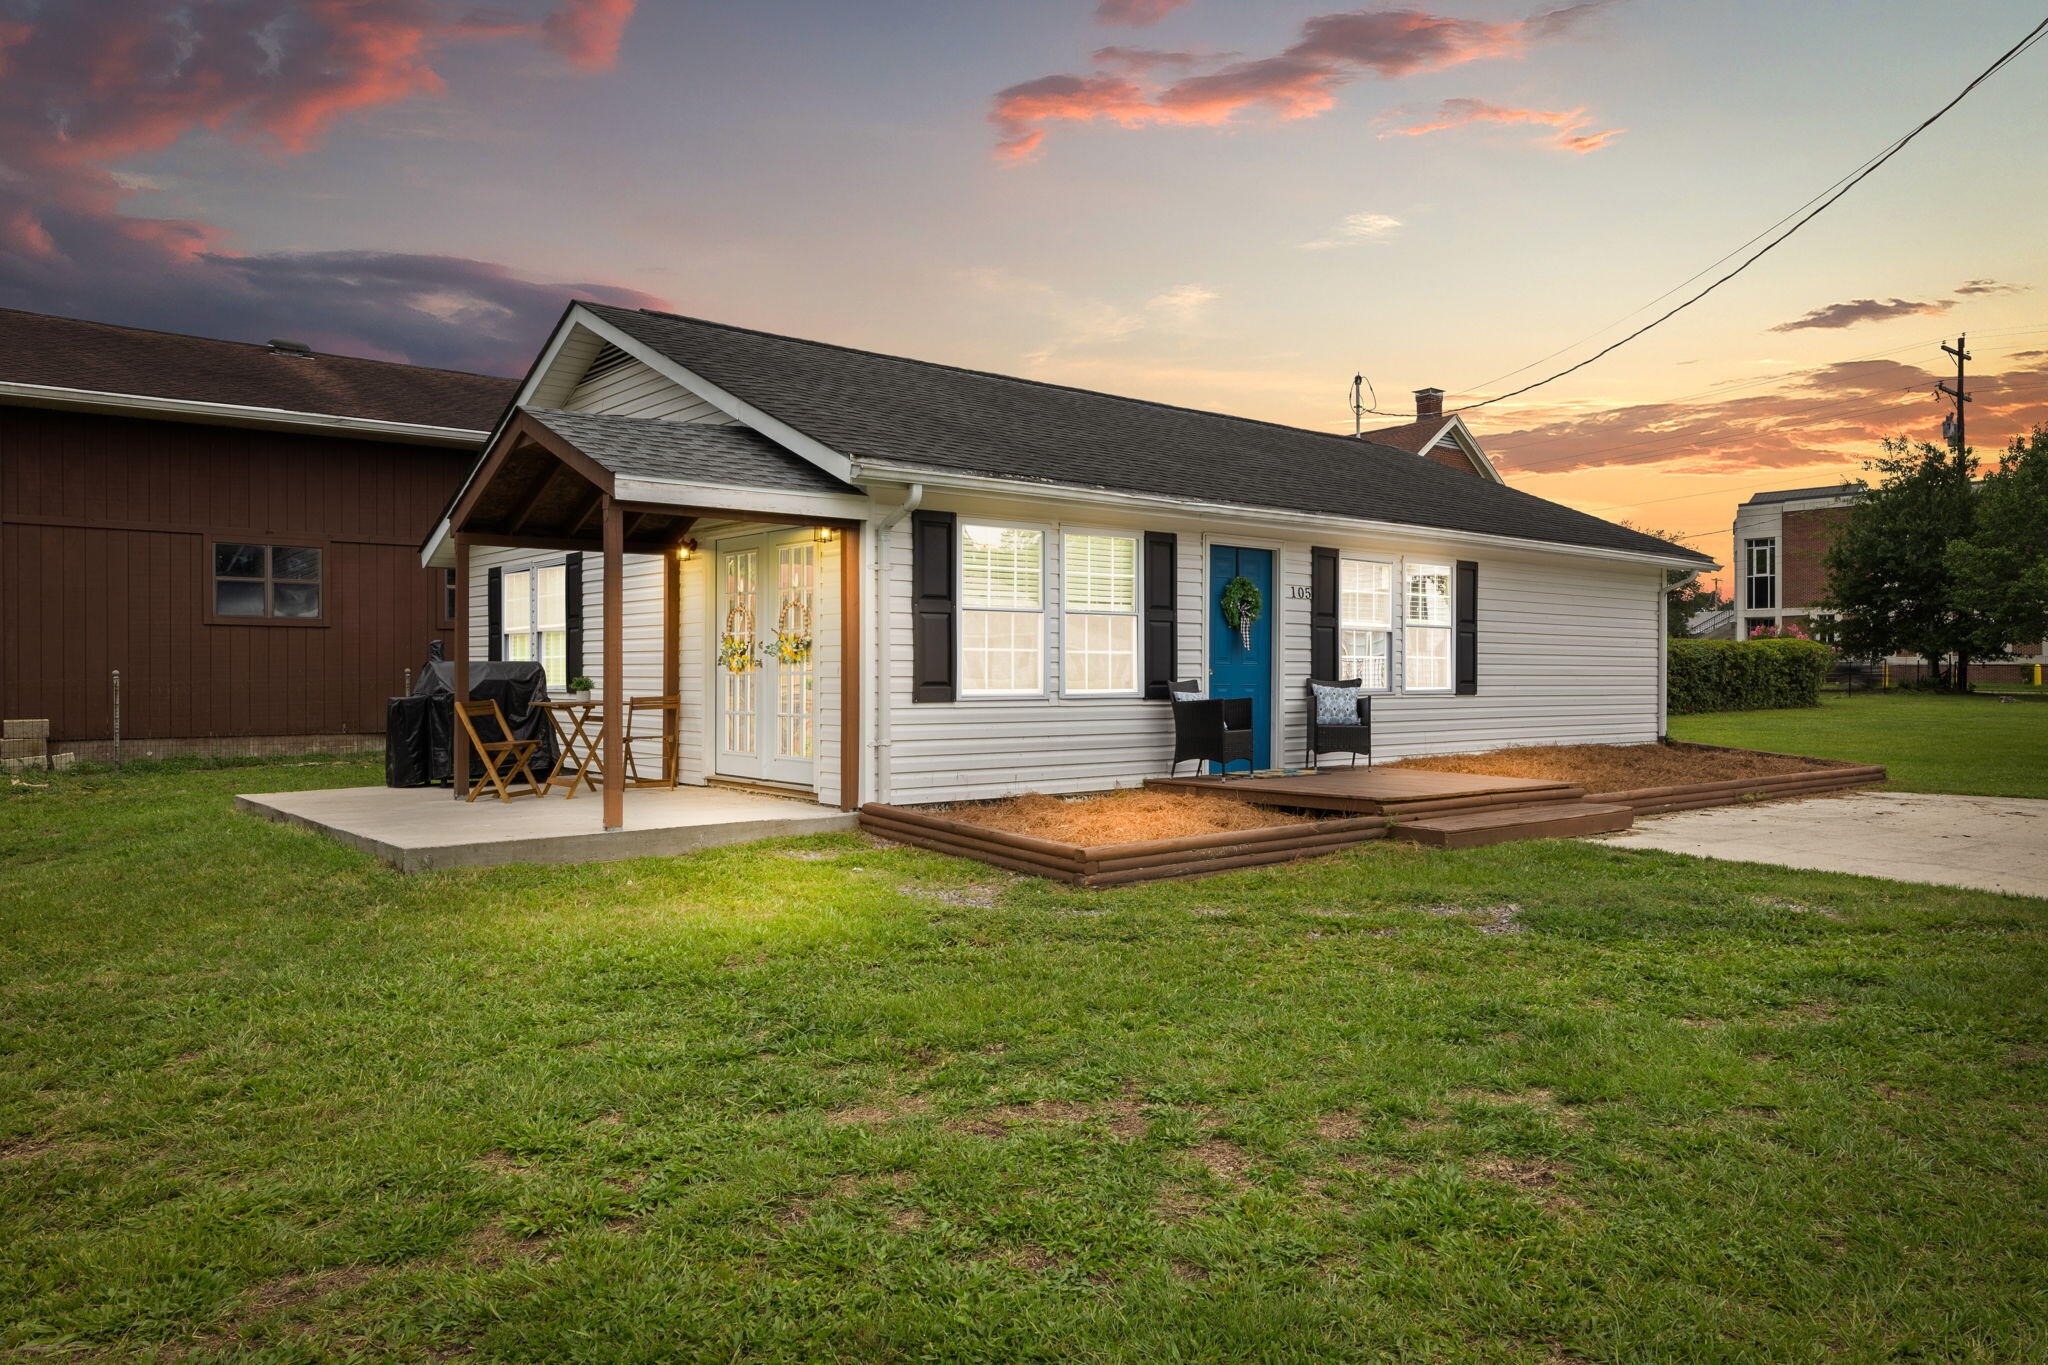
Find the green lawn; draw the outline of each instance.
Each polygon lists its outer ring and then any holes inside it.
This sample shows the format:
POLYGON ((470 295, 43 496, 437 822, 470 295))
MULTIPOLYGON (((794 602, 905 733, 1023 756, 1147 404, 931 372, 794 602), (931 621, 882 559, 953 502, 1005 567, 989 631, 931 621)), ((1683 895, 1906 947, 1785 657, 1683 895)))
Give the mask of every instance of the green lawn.
POLYGON ((843 835, 661 861, 399 877, 316 835, 231 814, 231 792, 375 781, 374 768, 343 765, 55 778, 0 801, 0 1354, 19 1359, 650 1361, 2018 1361, 2048 1358, 2041 1269, 2048 1254, 2048 902, 1552 842, 1447 854, 1381 844, 1317 864, 1106 893, 1083 893, 843 835))
POLYGON ((2048 798, 2048 703, 2026 700, 2003 702, 1989 697, 1902 693, 1886 694, 1826 695, 1820 708, 1721 713, 1671 717, 1669 724, 1671 738, 1886 765, 1893 789, 1926 792, 2048 798))

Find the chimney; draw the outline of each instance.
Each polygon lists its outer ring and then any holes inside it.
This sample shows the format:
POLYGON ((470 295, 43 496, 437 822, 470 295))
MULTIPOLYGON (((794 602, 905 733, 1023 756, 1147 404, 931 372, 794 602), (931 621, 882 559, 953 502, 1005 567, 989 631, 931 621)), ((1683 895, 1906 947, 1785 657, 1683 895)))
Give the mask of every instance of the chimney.
POLYGON ((1440 419, 1443 415, 1443 404, 1444 390, 1432 387, 1415 390, 1416 410, 1416 418, 1418 422, 1440 419))

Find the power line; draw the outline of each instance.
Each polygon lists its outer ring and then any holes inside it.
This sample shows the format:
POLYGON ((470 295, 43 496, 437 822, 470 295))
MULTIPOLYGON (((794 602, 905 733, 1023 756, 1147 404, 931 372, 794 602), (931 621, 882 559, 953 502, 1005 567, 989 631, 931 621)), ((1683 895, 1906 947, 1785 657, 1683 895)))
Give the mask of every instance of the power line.
MULTIPOLYGON (((1955 107, 1985 81, 2009 64, 2048 32, 2048 19, 2044 19, 1941 107, 1837 185, 1816 204, 1754 252, 1692 296, 1586 358, 1548 376, 1512 390, 1450 410, 1453 414, 1491 405, 1541 387, 1582 369, 1657 327, 1704 298, 1760 260, 1833 205, 1955 107)), ((1395 416, 1400 414, 1382 412, 1377 415, 1395 416)))

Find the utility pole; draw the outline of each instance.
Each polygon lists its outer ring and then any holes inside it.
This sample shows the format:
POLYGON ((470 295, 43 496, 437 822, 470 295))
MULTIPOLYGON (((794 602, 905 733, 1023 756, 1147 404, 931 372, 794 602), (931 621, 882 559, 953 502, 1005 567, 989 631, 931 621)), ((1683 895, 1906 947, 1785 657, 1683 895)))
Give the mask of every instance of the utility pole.
POLYGON ((1937 382, 1936 393, 1952 398, 1954 405, 1953 415, 1944 419, 1944 434, 1948 436, 1955 452, 1959 455, 1966 449, 1965 430, 1965 404, 1972 400, 1965 390, 1965 364, 1971 358, 1965 347, 1966 337, 1960 334, 1954 347, 1942 344, 1942 350, 1954 358, 1956 365, 1955 385, 1952 389, 1945 381, 1937 382))

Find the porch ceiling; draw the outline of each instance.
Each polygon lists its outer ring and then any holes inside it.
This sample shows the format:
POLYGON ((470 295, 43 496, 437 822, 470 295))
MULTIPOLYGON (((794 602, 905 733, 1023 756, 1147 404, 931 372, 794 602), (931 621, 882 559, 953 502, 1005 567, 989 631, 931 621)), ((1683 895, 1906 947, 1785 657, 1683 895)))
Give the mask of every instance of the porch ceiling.
MULTIPOLYGON (((473 543, 602 550, 603 498, 615 492, 616 475, 552 431, 522 414, 507 427, 451 518, 451 529, 473 543)), ((671 548, 693 523, 694 516, 685 510, 638 506, 626 512, 624 549, 630 553, 661 553, 671 548)))

